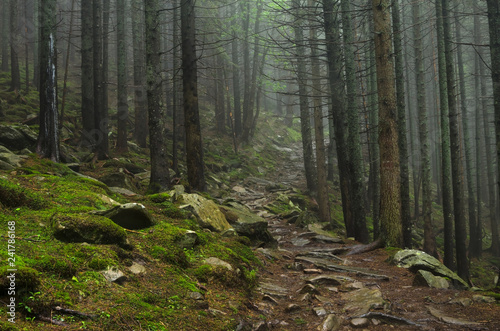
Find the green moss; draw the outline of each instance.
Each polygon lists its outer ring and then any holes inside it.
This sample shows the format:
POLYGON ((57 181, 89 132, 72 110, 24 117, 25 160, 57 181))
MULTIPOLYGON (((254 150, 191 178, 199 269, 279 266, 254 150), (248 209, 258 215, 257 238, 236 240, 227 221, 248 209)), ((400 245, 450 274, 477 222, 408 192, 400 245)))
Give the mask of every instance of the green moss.
POLYGON ((148 198, 149 200, 155 203, 162 203, 166 201, 170 201, 171 197, 169 193, 163 192, 164 193, 160 193, 149 195, 148 198))
POLYGON ((37 270, 27 267, 16 266, 16 272, 9 271, 9 266, 4 266, 0 268, 0 292, 3 294, 7 294, 11 286, 11 282, 15 282, 15 288, 16 294, 20 293, 25 292, 35 291, 40 285, 39 273, 37 270), (14 276, 13 278, 10 276, 14 276))
POLYGON ((187 268, 189 265, 189 263, 185 253, 180 247, 174 246, 176 245, 171 246, 167 249, 161 246, 155 245, 149 251, 152 257, 160 260, 163 262, 167 263, 184 268, 187 268))
POLYGON ((19 329, 13 323, 9 322, 0 321, 0 330, 7 331, 18 331, 19 329))
POLYGON ((66 278, 70 278, 76 274, 76 270, 72 262, 68 259, 64 257, 60 257, 46 256, 42 255, 34 258, 30 264, 32 267, 42 272, 46 272, 66 278))
POLYGON ((32 191, 26 189, 18 184, 15 184, 7 180, 0 178, 0 204, 8 208, 15 208, 25 206, 30 208, 36 210, 42 209, 47 206, 45 199, 40 195, 32 191))

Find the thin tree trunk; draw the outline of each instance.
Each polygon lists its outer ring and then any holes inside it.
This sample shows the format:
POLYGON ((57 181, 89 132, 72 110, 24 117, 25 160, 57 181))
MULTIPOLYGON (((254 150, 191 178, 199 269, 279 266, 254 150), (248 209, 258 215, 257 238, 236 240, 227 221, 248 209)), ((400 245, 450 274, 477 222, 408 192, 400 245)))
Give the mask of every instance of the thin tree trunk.
POLYGON ((9 9, 10 3, 7 1, 2 1, 2 13, 1 30, 2 28, 1 37, 2 35, 1 44, 1 59, 2 61, 0 69, 1 71, 6 72, 9 70, 9 40, 10 36, 9 31, 9 19, 8 17, 9 13, 9 9))
POLYGON ((179 24, 180 20, 179 18, 178 1, 174 0, 173 19, 173 68, 174 72, 173 79, 173 98, 172 102, 173 112, 173 137, 172 168, 176 174, 179 174, 179 148, 180 150, 179 142, 185 140, 184 133, 185 131, 183 127, 183 110, 181 106, 179 82, 181 77, 180 72, 179 59, 180 41, 179 24))
POLYGON ((467 237, 464 204, 464 190, 463 177, 461 163, 460 149, 461 142, 459 130, 459 117, 458 108, 456 102, 456 83, 453 59, 452 43, 449 4, 449 0, 444 0, 442 5, 446 63, 446 72, 448 84, 448 98, 450 125, 451 157, 452 164, 452 179, 454 212, 455 224, 455 234, 457 269, 458 275, 468 282, 469 276, 469 264, 467 256, 467 248, 466 243, 467 237))
POLYGON ((93 58, 92 37, 93 15, 92 17, 93 0, 81 2, 81 85, 81 92, 82 98, 81 103, 82 125, 82 144, 87 147, 91 147, 95 144, 94 137, 94 99, 93 58))
POLYGON ((117 144, 116 146, 117 152, 122 153, 128 151, 127 140, 128 104, 127 87, 127 58, 125 40, 125 0, 117 0, 117 95, 118 99, 117 108, 118 125, 117 126, 117 144))
MULTIPOLYGON (((134 64, 133 65, 134 71, 133 75, 134 85, 134 115, 135 119, 134 136, 136 141, 140 147, 145 148, 147 147, 148 126, 147 95, 145 88, 145 75, 146 75, 144 67, 145 56, 143 39, 144 37, 143 23, 144 19, 144 11, 141 0, 132 0, 132 27, 133 49, 134 64)), ((174 3, 174 12, 177 6, 174 3)))
POLYGON ((70 55, 72 34, 73 28, 74 16, 74 12, 75 0, 71 0, 71 4, 70 23, 68 35, 68 39, 66 51, 65 67, 63 83, 63 92, 61 105, 60 118, 59 133, 61 137, 64 120, 64 113, 66 104, 67 88, 67 84, 69 69, 70 55))
POLYGON ((19 59, 20 43, 19 38, 20 34, 18 22, 18 16, 19 12, 18 8, 19 0, 10 0, 10 51, 11 73, 11 82, 10 86, 9 91, 19 91, 21 87, 21 82, 19 64, 19 59))
POLYGON ((435 1, 437 22, 436 21, 437 35, 439 74, 440 115, 441 127, 441 150, 442 154, 441 158, 442 182, 442 201, 444 224, 444 263, 449 269, 454 269, 454 258, 453 221, 451 167, 449 111, 447 99, 448 90, 447 83, 447 76, 446 67, 444 34, 442 5, 441 0, 435 1))
MULTIPOLYGON (((231 52, 233 67, 232 66, 233 78, 232 80, 233 84, 234 110, 234 133, 237 137, 242 133, 241 104, 240 76, 239 51, 239 42, 237 36, 236 28, 233 28, 232 33, 233 39, 231 43, 231 52)), ((236 3, 234 3, 232 7, 232 15, 235 16, 236 14, 236 3)))
POLYGON ((160 55, 160 23, 159 0, 144 0, 145 16, 145 30, 147 90, 148 113, 151 168, 151 174, 148 192, 155 193, 163 191, 169 188, 170 182, 166 144, 165 119, 165 111, 161 106, 161 97, 162 89, 160 55))
POLYGON ((198 104, 197 73, 197 59, 195 45, 195 25, 194 0, 185 0, 181 2, 181 27, 182 49, 183 87, 186 140, 186 147, 188 175, 190 190, 205 191, 206 187, 204 169, 202 142, 198 104))
POLYGON ((394 83, 393 58, 392 42, 391 37, 392 33, 390 15, 390 0, 372 0, 373 7, 376 63, 377 73, 377 81, 379 101, 379 143, 381 159, 381 168, 380 172, 381 182, 381 200, 380 213, 382 241, 386 246, 402 247, 403 243, 401 217, 400 172, 397 127, 397 116, 396 93, 394 83))
POLYGON ((359 202, 356 208, 353 208, 353 221, 354 225, 355 239, 362 243, 368 243, 369 239, 369 235, 366 225, 366 217, 364 201, 365 201, 365 195, 363 163, 361 147, 358 106, 356 101, 357 95, 357 87, 354 54, 352 44, 354 39, 351 24, 352 19, 350 6, 348 0, 341 0, 342 20, 344 44, 345 71, 346 77, 347 105, 348 139, 347 137, 349 156, 349 169, 351 188, 351 201, 359 202))

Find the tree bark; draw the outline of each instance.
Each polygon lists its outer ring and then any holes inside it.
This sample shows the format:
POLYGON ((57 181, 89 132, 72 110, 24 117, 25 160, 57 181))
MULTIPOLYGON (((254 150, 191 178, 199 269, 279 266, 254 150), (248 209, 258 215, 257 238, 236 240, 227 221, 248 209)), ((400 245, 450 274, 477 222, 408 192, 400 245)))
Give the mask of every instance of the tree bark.
POLYGON ((400 175, 397 124, 397 109, 393 67, 390 10, 390 0, 372 0, 373 7, 376 63, 377 73, 377 81, 379 101, 379 143, 381 159, 381 166, 380 171, 381 185, 380 189, 381 195, 380 217, 381 223, 381 234, 383 242, 387 246, 402 247, 403 243, 402 232, 401 213, 400 175))
POLYGON ((183 0, 181 3, 181 28, 182 50, 183 88, 186 138, 186 147, 188 175, 190 190, 205 191, 206 187, 204 171, 203 153, 198 104, 197 73, 197 59, 195 45, 195 25, 194 0, 183 0))
POLYGON ((146 57, 147 89, 148 114, 150 146, 151 172, 149 187, 148 192, 155 193, 163 191, 168 189, 170 185, 170 178, 167 155, 166 143, 165 120, 165 111, 160 104, 162 89, 160 55, 160 23, 159 0, 144 0, 145 15, 146 57))
POLYGON ((21 87, 21 81, 19 65, 20 39, 19 38, 20 34, 18 22, 18 17, 19 13, 18 4, 19 4, 18 0, 10 0, 10 6, 9 10, 10 14, 10 51, 11 73, 11 82, 10 86, 9 91, 19 91, 21 87))
POLYGON ((56 58, 57 55, 55 43, 56 43, 56 0, 41 0, 41 6, 40 49, 40 92, 39 96, 40 104, 40 121, 39 132, 36 151, 42 157, 49 158, 54 162, 59 162, 59 135, 58 118, 57 95, 56 58))
POLYGON ((82 97, 81 104, 82 126, 82 144, 87 147, 90 147, 94 145, 94 136, 93 138, 95 124, 94 123, 94 98, 93 59, 92 36, 93 15, 92 14, 93 0, 81 2, 81 93, 82 97))
POLYGON ((7 72, 9 69, 9 40, 10 36, 9 31, 9 17, 8 19, 9 11, 9 7, 10 3, 6 1, 2 2, 2 19, 1 26, 2 32, 1 51, 1 58, 2 62, 0 68, 1 71, 7 72))
POLYGON ((118 153, 123 153, 128 150, 127 141, 128 104, 127 85, 127 58, 125 40, 125 0, 117 0, 117 81, 117 98, 118 96, 117 111, 118 122, 117 131, 117 143, 116 148, 118 153))

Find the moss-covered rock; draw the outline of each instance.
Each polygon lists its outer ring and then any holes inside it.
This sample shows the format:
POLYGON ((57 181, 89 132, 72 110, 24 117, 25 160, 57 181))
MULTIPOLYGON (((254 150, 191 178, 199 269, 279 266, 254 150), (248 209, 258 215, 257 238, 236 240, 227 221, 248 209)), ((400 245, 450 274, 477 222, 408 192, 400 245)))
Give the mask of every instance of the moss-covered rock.
POLYGON ((35 193, 13 183, 5 179, 0 178, 0 205, 9 208, 15 208, 25 206, 31 209, 37 210, 42 209, 46 206, 46 202, 44 201, 43 197, 35 193))
POLYGON ((0 294, 4 295, 7 294, 11 295, 10 291, 15 291, 16 296, 20 293, 25 292, 35 291, 40 284, 39 276, 39 272, 37 270, 27 267, 21 266, 17 266, 14 272, 6 266, 0 268, 0 294))
POLYGON ((93 244, 115 244, 127 247, 127 236, 125 230, 116 224, 111 220, 105 217, 94 215, 80 214, 72 216, 64 215, 56 215, 52 221, 52 225, 54 232, 54 236, 59 240, 66 242, 85 242, 93 244))
POLYGON ((120 226, 127 229, 142 229, 147 228, 155 224, 154 220, 147 210, 144 205, 136 203, 128 203, 118 206, 114 207, 108 210, 102 211, 98 211, 94 212, 94 213, 108 218, 120 226))

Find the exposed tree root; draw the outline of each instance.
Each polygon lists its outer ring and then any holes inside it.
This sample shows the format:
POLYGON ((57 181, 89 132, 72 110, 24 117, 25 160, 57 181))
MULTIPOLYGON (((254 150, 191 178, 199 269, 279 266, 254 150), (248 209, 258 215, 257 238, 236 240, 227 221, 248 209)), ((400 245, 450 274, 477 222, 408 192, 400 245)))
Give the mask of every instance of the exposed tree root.
POLYGON ((379 237, 378 239, 369 244, 363 245, 357 245, 352 247, 346 255, 348 256, 350 255, 354 255, 363 253, 375 250, 376 249, 383 247, 383 240, 379 237))
POLYGON ((382 320, 390 323, 394 323, 405 324, 415 326, 421 326, 421 325, 417 323, 407 319, 400 317, 383 313, 375 312, 371 312, 355 317, 356 318, 374 318, 382 320))

